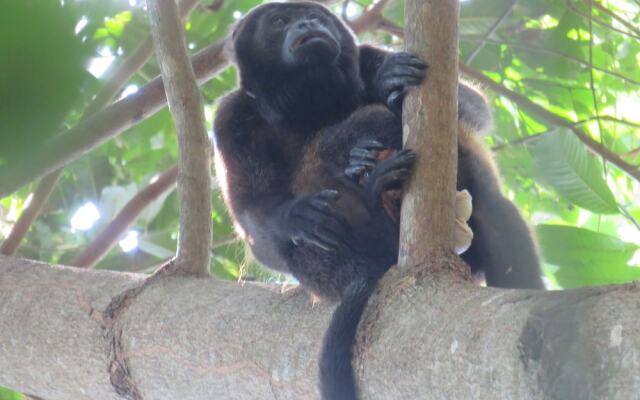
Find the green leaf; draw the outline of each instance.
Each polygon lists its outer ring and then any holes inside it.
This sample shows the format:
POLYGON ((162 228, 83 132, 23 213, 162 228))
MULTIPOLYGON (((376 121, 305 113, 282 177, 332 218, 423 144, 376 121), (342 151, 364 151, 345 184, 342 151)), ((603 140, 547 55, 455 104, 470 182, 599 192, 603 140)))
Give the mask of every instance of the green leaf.
POLYGON ((616 201, 604 178, 602 165, 568 129, 562 128, 544 135, 532 143, 531 147, 537 172, 542 181, 553 187, 560 195, 569 201, 583 208, 596 213, 607 214, 613 214, 618 212, 616 201))
POLYGON ((12 391, 11 390, 0 387, 0 400, 21 400, 24 398, 20 393, 12 391))
POLYGON ((540 245, 545 261, 558 267, 553 276, 559 285, 565 288, 611 284, 618 284, 640 279, 640 268, 628 266, 628 262, 631 258, 640 248, 634 244, 625 242, 615 237, 576 227, 557 225, 540 225, 536 228, 540 245))
POLYGON ((68 7, 63 7, 58 2, 48 1, 33 3, 20 0, 3 1, 0 16, 0 91, 3 99, 0 103, 0 162, 5 161, 9 164, 26 156, 35 145, 43 143, 62 128, 64 118, 81 96, 81 90, 90 78, 84 69, 84 64, 88 61, 89 49, 73 32, 76 22, 68 7))

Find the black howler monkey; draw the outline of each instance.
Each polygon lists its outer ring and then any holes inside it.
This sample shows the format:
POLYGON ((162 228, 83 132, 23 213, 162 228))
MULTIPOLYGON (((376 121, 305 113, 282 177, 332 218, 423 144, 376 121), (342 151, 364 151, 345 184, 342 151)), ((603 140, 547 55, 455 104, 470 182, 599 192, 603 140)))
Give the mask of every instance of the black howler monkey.
MULTIPOLYGON (((416 155, 410 151, 401 150, 381 162, 375 156, 380 149, 402 149, 402 125, 399 117, 405 88, 421 83, 426 65, 412 54, 388 52, 356 43, 352 32, 326 8, 315 3, 267 3, 254 9, 238 23, 231 39, 234 59, 240 72, 240 88, 226 96, 220 104, 214 126, 217 172, 226 202, 239 229, 258 261, 273 269, 291 273, 310 291, 324 298, 342 301, 335 313, 325 338, 320 363, 321 393, 324 400, 356 399, 356 392, 351 365, 351 347, 360 318, 374 284, 398 258, 398 226, 381 205, 381 193, 400 187, 410 173, 416 155)), ((459 93, 460 126, 458 187, 469 191, 473 198, 473 211, 470 221, 475 236, 470 249, 462 255, 474 272, 484 272, 488 286, 542 288, 535 246, 528 229, 514 206, 502 196, 494 164, 489 154, 471 133, 485 129, 490 123, 489 111, 482 95, 461 83, 459 93)))

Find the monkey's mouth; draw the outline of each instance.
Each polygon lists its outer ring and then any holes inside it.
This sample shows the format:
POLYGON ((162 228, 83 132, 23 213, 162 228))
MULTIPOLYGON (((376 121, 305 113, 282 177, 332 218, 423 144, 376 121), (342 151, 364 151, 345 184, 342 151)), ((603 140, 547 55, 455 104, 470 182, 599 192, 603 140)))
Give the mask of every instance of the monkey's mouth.
POLYGON ((291 46, 292 50, 295 50, 308 44, 314 42, 318 41, 323 42, 328 42, 327 35, 321 32, 309 32, 301 35, 293 42, 291 46))

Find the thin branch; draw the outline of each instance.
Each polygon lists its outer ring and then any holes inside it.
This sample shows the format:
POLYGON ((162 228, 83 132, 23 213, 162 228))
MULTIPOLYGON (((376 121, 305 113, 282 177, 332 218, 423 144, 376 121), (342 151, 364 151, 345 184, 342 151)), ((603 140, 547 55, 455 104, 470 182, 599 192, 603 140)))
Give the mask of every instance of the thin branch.
POLYGON ((214 249, 228 245, 237 242, 241 240, 238 236, 234 234, 222 239, 214 239, 212 242, 212 248, 214 249))
POLYGON ((640 169, 624 160, 616 153, 612 151, 593 139, 580 128, 575 125, 575 122, 571 121, 551 112, 521 95, 508 89, 502 85, 495 82, 479 72, 464 64, 459 65, 461 72, 477 81, 479 83, 497 93, 509 99, 530 113, 539 117, 555 125, 565 127, 569 129, 592 151, 620 169, 635 179, 640 181, 640 169))
MULTIPOLYGON (((110 68, 106 74, 106 79, 102 87, 85 110, 81 119, 82 120, 106 107, 125 84, 149 59, 153 51, 151 35, 148 35, 123 63, 114 68, 110 68)), ((45 176, 37 185, 31 202, 20 216, 9 235, 0 248, 0 253, 7 255, 13 255, 26 235, 30 227, 39 216, 62 172, 61 168, 45 176)), ((187 19, 194 7, 198 4, 200 0, 182 0, 179 5, 181 18, 187 19)))
POLYGON ((390 20, 386 18, 382 18, 378 26, 379 28, 380 29, 391 34, 401 38, 405 37, 404 36, 404 29, 390 20))
POLYGON ((591 117, 581 121, 578 122, 581 123, 586 123, 596 119, 604 121, 608 121, 625 125, 636 128, 640 128, 640 123, 617 118, 613 116, 605 115, 601 115, 596 117, 591 117))
POLYGON ((174 0, 147 0, 147 5, 156 56, 161 71, 169 106, 174 118, 177 132, 180 155, 178 166, 178 194, 180 202, 180 219, 178 243, 174 272, 204 276, 208 275, 210 263, 211 225, 211 186, 210 163, 212 149, 206 130, 202 99, 193 69, 189 57, 183 29, 174 0))
POLYGON ((634 157, 634 158, 640 155, 640 147, 634 149, 622 154, 626 157, 634 157))
POLYGON ((589 14, 582 11, 577 8, 570 0, 566 0, 565 3, 567 8, 574 13, 587 19, 589 19, 605 28, 605 29, 616 32, 629 37, 636 39, 640 39, 640 35, 636 35, 636 34, 619 29, 608 23, 600 19, 594 17, 589 14))
POLYGON ((14 225, 10 233, 0 246, 0 254, 7 255, 13 255, 26 235, 33 222, 41 212, 60 175, 59 173, 54 173, 44 178, 38 184, 34 191, 30 202, 23 211, 19 218, 14 225))
MULTIPOLYGON (((627 83, 640 86, 640 81, 634 79, 614 71, 611 71, 606 69, 589 63, 589 62, 567 54, 550 49, 526 44, 522 44, 506 41, 499 41, 488 39, 484 43, 491 44, 498 46, 501 45, 506 45, 515 48, 519 48, 535 52, 554 55, 578 64, 584 67, 593 69, 608 75, 613 76, 627 83)), ((470 42, 477 42, 477 39, 474 39, 466 37, 461 37, 460 40, 470 42)))
MULTIPOLYGON (((105 75, 106 80, 104 85, 84 113, 84 117, 91 115, 107 106, 130 78, 143 66, 144 66, 153 53, 153 41, 150 33, 147 36, 129 57, 116 69, 109 69, 105 75)), ((186 20, 195 6, 199 3, 199 0, 181 0, 179 4, 179 12, 181 20, 186 20)))
POLYGON ((550 132, 551 131, 545 131, 543 132, 537 133, 526 136, 513 140, 507 142, 501 143, 492 147, 492 151, 496 151, 504 149, 508 147, 525 144, 533 140, 537 139, 541 136, 550 132))
POLYGON ((633 32, 640 37, 640 29, 632 23, 628 21, 609 9, 605 7, 600 3, 596 1, 589 0, 589 3, 599 10, 617 21, 628 29, 633 32))
POLYGON ((470 65, 475 58, 484 47, 486 43, 486 40, 490 38, 494 34, 497 29, 511 13, 514 7, 518 0, 512 0, 503 13, 494 23, 491 27, 481 39, 478 45, 470 54, 465 61, 466 64, 470 65))
POLYGON ((347 21, 349 26, 357 33, 365 31, 371 29, 376 29, 378 25, 379 25, 383 18, 382 13, 384 9, 388 4, 390 0, 379 0, 378 2, 373 4, 369 9, 362 13, 359 17, 352 21, 347 21))
MULTIPOLYGON (((592 67, 589 71, 589 83, 595 115, 597 119, 598 133, 598 140, 600 144, 604 146, 602 122, 599 117, 600 115, 600 110, 595 85, 594 71, 592 67)), ((593 25, 593 7, 591 7, 592 0, 589 0, 590 5, 589 10, 589 43, 588 50, 589 63, 593 66, 593 48, 594 44, 593 25)), ((605 178, 607 174, 607 163, 603 162, 602 167, 605 178)))
POLYGON ((124 232, 131 227, 145 208, 165 192, 174 186, 176 182, 178 171, 177 165, 174 165, 165 171, 154 181, 141 190, 124 206, 113 220, 106 226, 102 230, 86 248, 69 263, 69 265, 79 267, 89 267, 93 266, 109 252, 115 245, 124 232))
MULTIPOLYGON (((554 50, 536 46, 505 41, 501 41, 493 40, 487 37, 482 39, 460 36, 460 40, 475 43, 485 42, 485 44, 502 45, 506 45, 515 48, 520 48, 536 52, 554 55, 576 63, 584 67, 591 68, 608 75, 618 78, 627 83, 640 86, 640 82, 634 79, 616 72, 608 70, 604 68, 593 65, 590 63, 568 54, 562 53, 554 50)), ((404 33, 401 27, 388 19, 384 19, 382 23, 378 24, 378 28, 390 33, 399 37, 404 37, 404 33)))

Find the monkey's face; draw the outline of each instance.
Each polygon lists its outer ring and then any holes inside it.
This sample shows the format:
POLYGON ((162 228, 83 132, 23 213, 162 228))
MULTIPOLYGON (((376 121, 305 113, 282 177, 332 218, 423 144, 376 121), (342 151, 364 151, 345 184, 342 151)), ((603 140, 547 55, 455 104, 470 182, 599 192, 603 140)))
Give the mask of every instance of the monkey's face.
POLYGON ((332 32, 332 24, 327 15, 312 9, 304 10, 289 15, 278 13, 270 18, 271 24, 276 30, 280 29, 284 37, 282 41, 282 59, 290 67, 303 66, 316 63, 323 64, 334 64, 338 58, 341 49, 339 41, 336 37, 337 32, 332 32))
POLYGON ((270 3, 252 10, 238 26, 234 34, 236 55, 240 68, 261 65, 267 70, 288 71, 312 67, 319 67, 337 64, 344 46, 353 46, 354 39, 339 20, 327 8, 311 3, 270 3))

